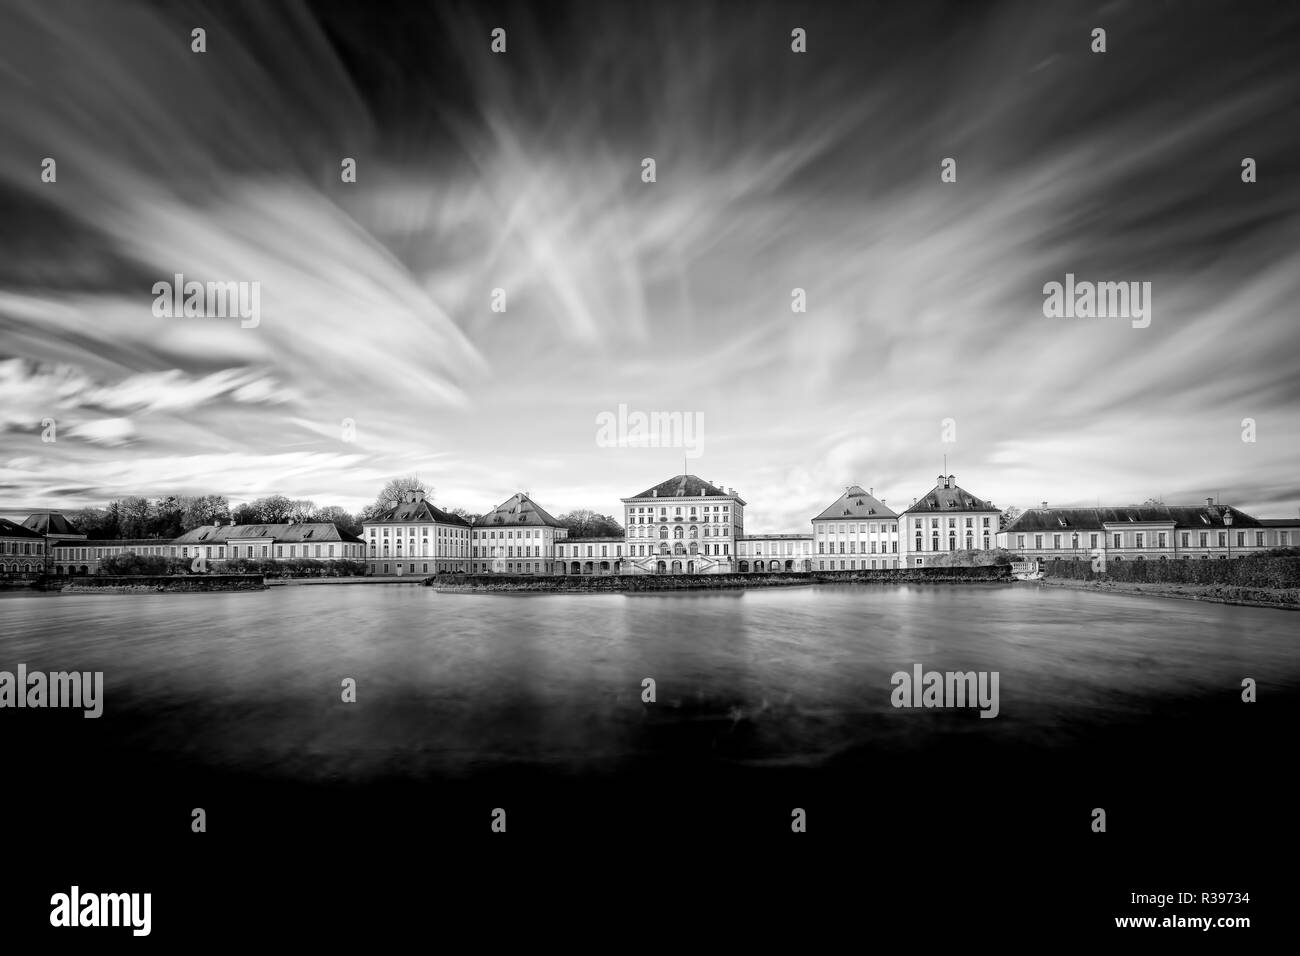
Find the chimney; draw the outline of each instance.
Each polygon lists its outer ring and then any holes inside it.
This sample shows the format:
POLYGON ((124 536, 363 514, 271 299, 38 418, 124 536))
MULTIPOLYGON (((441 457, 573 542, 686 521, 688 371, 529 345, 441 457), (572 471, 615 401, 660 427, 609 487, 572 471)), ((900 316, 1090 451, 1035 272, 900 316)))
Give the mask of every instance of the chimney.
POLYGON ((936 486, 941 488, 945 486, 945 476, 939 475, 936 480, 936 486))
POLYGON ((1042 510, 1047 510, 1048 504, 1049 503, 1045 500, 1041 502, 1041 506, 1042 510))
POLYGON ((1207 508, 1213 507, 1213 497, 1207 497, 1206 500, 1207 504, 1207 508))
POLYGON ((870 488, 869 489, 869 495, 874 496, 874 488, 872 487, 870 488))
POLYGON ((229 526, 236 526, 236 520, 232 517, 229 521, 229 526))
POLYGON ((955 475, 947 475, 947 483, 946 487, 950 488, 955 486, 955 475))
POLYGON ((657 489, 653 489, 652 492, 652 497, 658 497, 658 494, 657 489))
POLYGON ((219 527, 220 523, 219 519, 214 518, 213 525, 214 528, 219 527))

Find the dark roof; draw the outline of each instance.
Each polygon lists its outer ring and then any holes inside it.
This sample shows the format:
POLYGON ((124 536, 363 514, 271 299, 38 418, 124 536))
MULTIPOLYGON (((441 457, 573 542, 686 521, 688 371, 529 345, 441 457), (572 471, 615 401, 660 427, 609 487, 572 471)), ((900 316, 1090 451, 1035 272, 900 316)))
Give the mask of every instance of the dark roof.
POLYGON ((637 499, 650 498, 699 497, 712 497, 735 498, 741 505, 746 503, 737 495, 729 494, 723 489, 693 475, 684 474, 673 477, 654 486, 637 495, 620 500, 625 502, 637 499))
POLYGON ((33 530, 43 535, 53 534, 60 535, 76 535, 80 534, 59 511, 46 511, 30 515, 23 523, 23 527, 33 530))
POLYGON ((1093 508, 1064 508, 1032 509, 1023 513, 1001 531, 1012 533, 1048 531, 1101 531, 1105 524, 1156 522, 1173 522, 1175 528, 1224 528, 1223 515, 1230 510, 1233 516, 1233 527, 1249 528, 1262 526, 1260 521, 1230 506, 1164 506, 1145 505, 1093 508))
POLYGON ((1257 519, 1259 525, 1266 527, 1300 527, 1300 519, 1294 518, 1288 519, 1257 519))
POLYGON ((475 519, 473 523, 473 527, 564 527, 559 522, 524 493, 520 491, 491 511, 475 519))
POLYGON ((401 502, 379 516, 366 520, 363 524, 411 522, 433 522, 470 527, 470 522, 464 518, 438 508, 426 499, 419 498, 401 502))
POLYGON ((818 515, 813 520, 880 518, 897 518, 897 514, 858 485, 852 485, 835 502, 818 515))
POLYGON ((190 530, 173 540, 173 544, 219 544, 231 540, 272 538, 277 542, 291 543, 306 542, 331 542, 338 541, 359 543, 361 539, 350 533, 341 530, 332 522, 310 522, 306 523, 294 523, 204 526, 190 530))
POLYGON ((573 544, 578 543, 621 543, 625 541, 624 536, 597 536, 575 537, 568 537, 557 543, 573 544))
POLYGON ((54 548, 103 547, 130 547, 153 546, 168 546, 174 543, 170 538, 146 538, 144 539, 95 539, 61 540, 54 543, 54 548))
POLYGON ((935 487, 918 499, 917 503, 905 510, 902 514, 923 513, 982 512, 1001 512, 991 502, 980 499, 956 484, 953 476, 941 477, 935 487))
POLYGON ((44 536, 36 531, 5 518, 0 518, 0 537, 19 538, 30 538, 39 539, 44 536))
POLYGON ((781 533, 779 534, 752 534, 743 536, 737 541, 758 540, 775 540, 802 539, 811 540, 813 536, 811 534, 797 533, 781 533))

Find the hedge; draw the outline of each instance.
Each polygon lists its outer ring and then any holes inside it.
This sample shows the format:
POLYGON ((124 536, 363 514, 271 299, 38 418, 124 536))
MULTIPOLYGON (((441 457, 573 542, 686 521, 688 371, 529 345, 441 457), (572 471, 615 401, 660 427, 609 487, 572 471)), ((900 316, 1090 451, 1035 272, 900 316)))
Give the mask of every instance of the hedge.
POLYGON ((1043 563, 1043 569, 1048 577, 1082 580, 1107 580, 1121 582, 1171 583, 1195 585, 1228 585, 1263 588, 1300 588, 1300 555, 1254 556, 1229 559, 1124 560, 1107 562, 1104 574, 1094 572, 1091 561, 1086 559, 1077 561, 1053 560, 1043 563))

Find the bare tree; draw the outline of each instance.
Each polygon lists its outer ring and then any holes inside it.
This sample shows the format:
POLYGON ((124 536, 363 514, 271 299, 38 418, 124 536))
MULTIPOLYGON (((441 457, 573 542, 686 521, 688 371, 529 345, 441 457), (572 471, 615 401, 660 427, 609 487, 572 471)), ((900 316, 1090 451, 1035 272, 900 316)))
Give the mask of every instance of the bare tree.
POLYGON ((313 501, 306 499, 296 499, 291 502, 288 516, 288 520, 291 520, 297 523, 303 523, 313 520, 313 516, 316 512, 316 506, 313 501))
POLYGON ((230 519, 230 510, 228 498, 218 495, 202 495, 181 498, 181 521, 183 529, 187 531, 216 522, 225 523, 230 519))
POLYGON ((273 495, 259 499, 252 503, 258 521, 270 524, 286 522, 292 512, 293 504, 288 498, 282 495, 273 495))
POLYGON ((433 494, 433 488, 424 484, 416 475, 389 480, 376 498, 375 507, 381 511, 390 509, 397 504, 403 501, 407 492, 414 491, 424 492, 426 496, 431 498, 433 494))
POLYGON ((153 515, 153 507, 149 499, 141 496, 128 496, 117 501, 119 521, 119 533, 126 538, 142 538, 148 535, 150 521, 153 515))

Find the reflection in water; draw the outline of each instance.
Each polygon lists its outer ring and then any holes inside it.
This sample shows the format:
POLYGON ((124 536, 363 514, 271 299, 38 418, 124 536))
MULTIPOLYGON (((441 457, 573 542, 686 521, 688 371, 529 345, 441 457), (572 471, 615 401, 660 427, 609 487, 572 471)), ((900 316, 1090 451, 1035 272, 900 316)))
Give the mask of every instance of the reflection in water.
POLYGON ((1295 690, 1294 618, 1288 612, 1017 585, 992 587, 831 586, 718 593, 591 595, 440 594, 417 586, 282 587, 255 594, 58 595, 8 594, 1 599, 0 669, 104 670, 106 724, 120 714, 124 745, 163 757, 305 781, 470 775, 490 768, 524 766, 603 771, 661 758, 749 764, 823 766, 867 753, 914 751, 980 735, 991 740, 1056 749, 1106 725, 1143 720, 1168 700, 1234 693, 1243 676, 1267 674, 1272 684, 1295 690), (1001 714, 981 721, 976 711, 896 710, 890 706, 890 675, 918 663, 927 669, 1000 672, 1001 714), (642 704, 640 687, 647 676, 657 681, 657 703, 642 704), (341 681, 357 681, 357 704, 341 703, 341 681))

